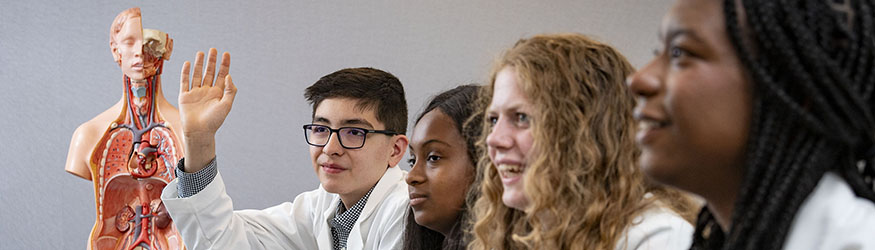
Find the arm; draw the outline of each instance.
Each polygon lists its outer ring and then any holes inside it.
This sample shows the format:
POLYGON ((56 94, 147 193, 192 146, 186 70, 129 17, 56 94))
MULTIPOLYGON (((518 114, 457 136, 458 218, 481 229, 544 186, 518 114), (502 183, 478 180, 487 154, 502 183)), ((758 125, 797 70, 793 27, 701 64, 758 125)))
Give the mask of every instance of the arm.
POLYGON ((262 210, 249 210, 233 211, 233 204, 231 198, 227 195, 220 172, 207 187, 195 195, 187 198, 178 198, 177 179, 166 186, 161 198, 180 232, 187 249, 317 249, 312 227, 314 209, 319 206, 318 200, 313 192, 304 193, 295 198, 295 202, 285 202, 279 205, 262 210))
POLYGON ((215 134, 229 113, 237 90, 229 76, 230 54, 224 53, 215 82, 213 76, 217 53, 215 49, 210 49, 206 67, 206 73, 201 77, 204 56, 202 52, 197 53, 193 72, 189 81, 190 62, 183 63, 179 102, 185 153, 182 169, 187 173, 195 173, 188 177, 181 176, 166 186, 161 197, 187 247, 193 249, 315 249, 315 242, 312 228, 314 200, 313 194, 305 193, 298 196, 294 203, 286 202, 277 206, 261 210, 234 211, 232 200, 226 193, 224 184, 215 164, 209 164, 215 157, 215 134), (205 187, 192 188, 197 182, 207 183, 205 187), (182 182, 189 177, 194 177, 191 182, 182 182), (180 191, 191 191, 184 195, 180 195, 180 191))
POLYGON ((89 145, 91 140, 95 135, 88 133, 87 123, 78 127, 73 134, 68 152, 65 166, 65 170, 70 173, 87 180, 91 180, 91 173, 88 161, 89 153, 94 145, 89 145))
POLYGON ((210 48, 205 74, 201 78, 204 53, 199 51, 196 55, 194 71, 189 82, 189 74, 190 62, 186 61, 183 65, 180 83, 181 83, 179 96, 180 118, 183 129, 183 137, 185 152, 185 171, 191 173, 196 172, 205 167, 208 162, 215 157, 215 134, 224 121, 230 111, 237 90, 228 73, 230 65, 230 53, 224 52, 218 72, 214 83, 214 78, 216 58, 216 49, 210 48))

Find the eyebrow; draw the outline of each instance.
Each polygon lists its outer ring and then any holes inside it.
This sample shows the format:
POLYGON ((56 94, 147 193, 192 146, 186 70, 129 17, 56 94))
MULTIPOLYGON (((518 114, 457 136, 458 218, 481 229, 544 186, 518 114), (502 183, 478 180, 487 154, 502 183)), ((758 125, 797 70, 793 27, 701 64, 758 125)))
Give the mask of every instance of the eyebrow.
POLYGON ((531 111, 524 110, 524 105, 520 103, 515 103, 510 105, 509 105, 505 108, 500 111, 497 110, 491 107, 492 106, 488 107, 487 106, 486 115, 491 115, 503 113, 507 112, 508 113, 520 113, 531 114, 531 111))
POLYGON ((436 139, 431 139, 422 144, 422 147, 424 147, 430 144, 436 143, 439 144, 443 144, 447 146, 450 146, 450 144, 446 142, 436 139))
MULTIPOLYGON (((371 129, 375 128, 374 127, 374 126, 365 120, 361 119, 345 119, 347 120, 343 120, 340 124, 341 126, 356 125, 362 125, 366 126, 371 129)), ((319 116, 315 116, 313 120, 315 122, 331 124, 330 120, 324 117, 319 116)))
MULTIPOLYGON (((424 148, 430 144, 442 144, 448 147, 452 147, 449 143, 442 141, 438 139, 430 139, 423 143, 422 143, 420 147, 424 148)), ((409 146, 411 153, 415 155, 415 152, 413 144, 409 145, 409 146)))
POLYGON ((697 33, 689 29, 683 28, 677 28, 669 27, 667 36, 663 35, 662 31, 658 32, 660 37, 663 41, 669 42, 678 37, 683 36, 687 36, 694 40, 701 42, 705 41, 700 37, 699 37, 697 33))

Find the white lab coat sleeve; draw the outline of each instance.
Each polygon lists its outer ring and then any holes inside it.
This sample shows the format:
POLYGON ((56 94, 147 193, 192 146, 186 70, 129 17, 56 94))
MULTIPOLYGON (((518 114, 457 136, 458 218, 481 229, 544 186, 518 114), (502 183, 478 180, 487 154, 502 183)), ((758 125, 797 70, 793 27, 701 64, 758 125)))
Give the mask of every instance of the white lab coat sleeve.
POLYGON ((233 204, 231 198, 227 195, 221 174, 218 174, 206 188, 193 196, 179 199, 176 180, 168 184, 164 189, 161 197, 175 225, 181 234, 187 249, 315 249, 316 244, 313 236, 312 223, 313 212, 311 208, 316 199, 311 199, 312 192, 303 193, 297 197, 293 203, 287 202, 262 210, 249 210, 233 211, 233 204))

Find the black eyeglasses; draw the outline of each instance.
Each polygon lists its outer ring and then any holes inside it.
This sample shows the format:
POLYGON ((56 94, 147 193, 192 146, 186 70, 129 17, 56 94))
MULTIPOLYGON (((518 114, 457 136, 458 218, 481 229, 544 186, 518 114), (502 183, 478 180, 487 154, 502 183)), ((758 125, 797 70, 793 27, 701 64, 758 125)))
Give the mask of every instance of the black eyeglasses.
POLYGON ((354 127, 343 127, 336 129, 332 129, 328 126, 312 124, 303 125, 305 137, 308 144, 313 146, 322 147, 328 143, 332 133, 338 133, 338 139, 342 147, 348 149, 358 149, 363 147, 368 133, 376 133, 390 135, 390 136, 400 134, 396 132, 387 130, 372 130, 354 127))

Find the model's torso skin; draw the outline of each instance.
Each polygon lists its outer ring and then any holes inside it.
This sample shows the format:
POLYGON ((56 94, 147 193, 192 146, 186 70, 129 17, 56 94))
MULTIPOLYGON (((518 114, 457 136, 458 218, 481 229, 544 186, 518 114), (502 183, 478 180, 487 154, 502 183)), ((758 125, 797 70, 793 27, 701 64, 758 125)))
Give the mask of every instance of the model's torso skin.
POLYGON ((65 169, 72 174, 92 181, 94 185, 97 217, 88 244, 90 249, 134 249, 138 247, 149 247, 144 249, 184 249, 181 238, 160 200, 161 191, 175 176, 175 164, 184 154, 180 130, 173 128, 180 123, 178 110, 163 98, 159 77, 154 77, 143 103, 136 104, 129 97, 132 93, 127 81, 123 98, 114 105, 91 120, 81 125, 74 133, 65 169))

